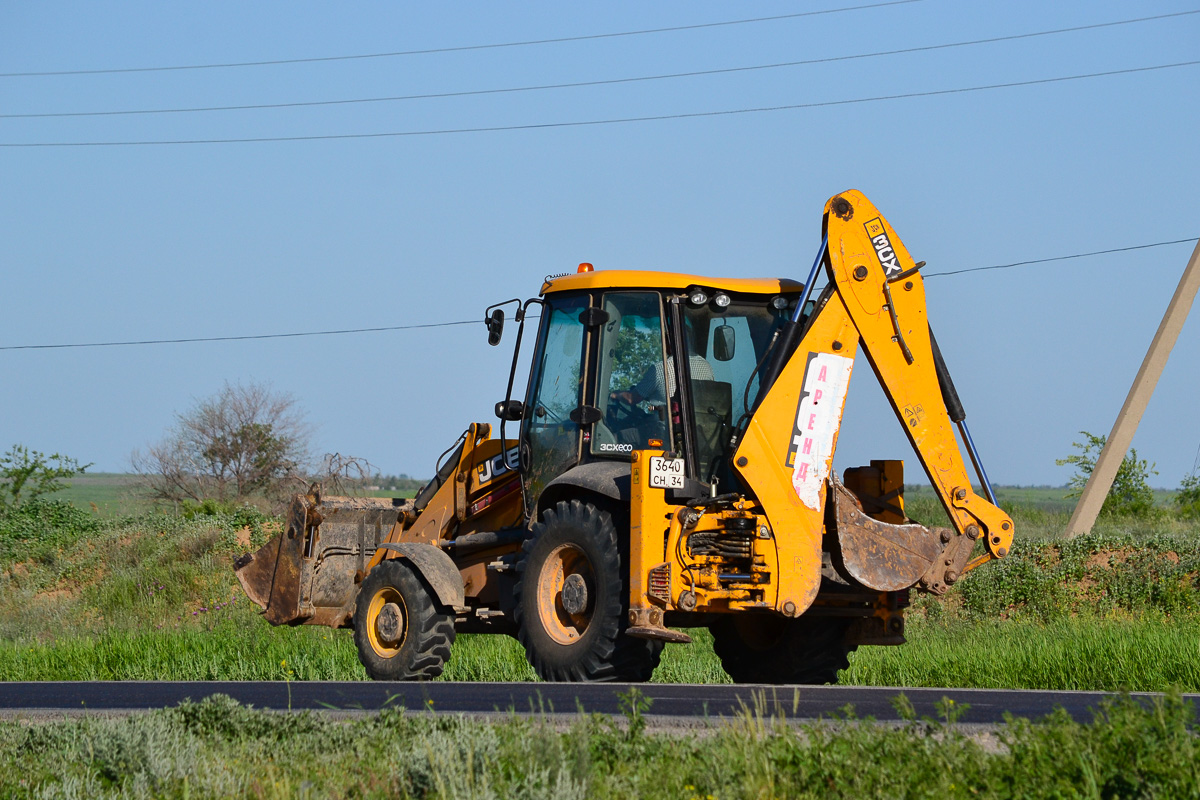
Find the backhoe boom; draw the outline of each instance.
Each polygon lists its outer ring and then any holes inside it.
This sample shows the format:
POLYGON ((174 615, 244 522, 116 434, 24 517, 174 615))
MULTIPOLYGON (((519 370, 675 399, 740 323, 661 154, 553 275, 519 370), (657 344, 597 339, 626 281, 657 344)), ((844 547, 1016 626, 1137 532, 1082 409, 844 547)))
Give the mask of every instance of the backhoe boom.
POLYGON ((829 281, 790 353, 751 417, 733 460, 742 478, 760 500, 775 529, 788 532, 779 536, 780 562, 794 567, 781 575, 778 608, 797 615, 810 606, 820 588, 822 532, 836 533, 847 570, 862 584, 883 590, 903 582, 905 576, 940 594, 964 572, 985 561, 1007 555, 1014 534, 1011 518, 986 498, 975 494, 956 440, 939 378, 920 271, 890 224, 860 192, 849 191, 831 198, 825 206, 824 224, 827 246, 824 262, 829 281), (841 487, 832 467, 848 383, 860 345, 954 526, 954 531, 929 531, 916 525, 883 523, 863 515, 853 494, 841 487), (975 542, 982 539, 985 553, 970 561, 975 542), (825 514, 831 501, 837 513, 825 514))

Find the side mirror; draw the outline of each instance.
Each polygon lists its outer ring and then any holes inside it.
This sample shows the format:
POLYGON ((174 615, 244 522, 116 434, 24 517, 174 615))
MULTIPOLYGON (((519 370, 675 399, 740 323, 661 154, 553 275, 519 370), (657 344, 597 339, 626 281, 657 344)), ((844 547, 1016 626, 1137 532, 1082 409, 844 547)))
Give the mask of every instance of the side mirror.
POLYGON ((494 309, 490 316, 485 319, 485 323, 488 331, 488 344, 492 346, 496 346, 500 343, 504 326, 504 314, 502 309, 494 309))
POLYGON ((723 324, 717 327, 714 332, 713 349, 713 355, 716 360, 722 362, 726 362, 733 359, 735 352, 735 332, 732 326, 723 324))
POLYGON ((523 417, 524 409, 522 401, 509 399, 511 400, 496 402, 495 409, 495 414, 497 418, 507 421, 518 421, 523 417))

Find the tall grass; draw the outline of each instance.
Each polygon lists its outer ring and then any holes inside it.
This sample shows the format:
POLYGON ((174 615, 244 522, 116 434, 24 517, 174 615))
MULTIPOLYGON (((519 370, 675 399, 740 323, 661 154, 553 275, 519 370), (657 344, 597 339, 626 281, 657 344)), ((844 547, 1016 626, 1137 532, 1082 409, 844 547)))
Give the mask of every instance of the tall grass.
POLYGON ((1059 713, 1037 722, 1019 720, 999 727, 989 746, 953 725, 912 719, 906 725, 815 724, 797 728, 753 712, 698 733, 658 733, 645 728, 646 705, 631 695, 624 721, 582 716, 564 730, 541 719, 512 719, 492 724, 451 717, 387 711, 340 722, 312 713, 278 714, 247 709, 224 697, 124 718, 89 717, 53 722, 0 721, 0 795, 21 797, 224 798, 230 797, 497 798, 564 800, 617 797, 714 798, 820 797, 825 798, 928 797, 1040 798, 1083 797, 1195 797, 1200 795, 1200 744, 1193 732, 1196 711, 1172 696, 1145 709, 1125 698, 1108 703, 1094 722, 1078 723, 1059 713))
POLYGON ((1200 626, 1196 618, 1107 619, 1074 616, 1047 624, 992 621, 910 624, 907 644, 897 648, 860 648, 839 683, 876 686, 1004 688, 1115 691, 1163 691, 1175 686, 1186 692, 1200 692, 1200 626))
MULTIPOLYGON (((1200 692, 1200 627, 1194 617, 1133 620, 1068 618, 1049 624, 990 621, 916 622, 910 626, 908 644, 897 648, 863 647, 855 653, 839 682, 846 685, 1161 691, 1174 687, 1189 692, 1200 692)), ((209 628, 172 631, 113 632, 91 637, 68 637, 51 644, 0 644, 0 680, 365 680, 350 633, 316 628, 271 628, 258 619, 249 624, 238 615, 209 628)), ((536 681, 518 642, 505 636, 463 636, 457 641, 442 680, 489 681, 536 681)), ((667 683, 721 683, 729 681, 711 647, 711 637, 701 629, 692 645, 669 645, 652 681, 667 683)))

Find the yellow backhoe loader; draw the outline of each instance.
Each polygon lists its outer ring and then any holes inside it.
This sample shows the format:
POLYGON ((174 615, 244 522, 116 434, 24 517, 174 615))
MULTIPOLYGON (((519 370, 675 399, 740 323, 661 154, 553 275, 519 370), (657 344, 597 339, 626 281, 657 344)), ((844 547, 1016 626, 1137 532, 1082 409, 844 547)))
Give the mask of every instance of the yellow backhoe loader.
POLYGON ((518 326, 508 390, 497 406, 499 437, 485 423, 473 423, 439 462, 434 478, 411 500, 321 497, 317 489, 294 499, 283 534, 234 564, 240 583, 271 624, 352 627, 361 660, 372 679, 429 680, 441 674, 457 631, 513 634, 541 678, 555 681, 648 680, 666 643, 689 643, 688 628, 709 627, 725 670, 738 683, 832 683, 857 645, 901 645, 910 589, 940 594, 969 570, 1008 553, 1014 532, 1011 519, 997 507, 926 315, 923 276, 892 227, 862 194, 850 190, 828 200, 823 216, 823 242, 807 280, 710 278, 665 272, 597 270, 583 263, 575 273, 546 277, 538 298, 503 302, 484 312, 490 344, 500 343, 508 305, 518 326), (861 348, 953 524, 931 530, 906 517, 902 461, 880 460, 836 474, 832 469, 848 382, 861 348), (512 397, 525 320, 534 306, 540 319, 524 401, 512 397), (956 423, 985 497, 973 489, 951 422, 956 423), (821 292, 813 292, 822 269, 828 277, 821 292))

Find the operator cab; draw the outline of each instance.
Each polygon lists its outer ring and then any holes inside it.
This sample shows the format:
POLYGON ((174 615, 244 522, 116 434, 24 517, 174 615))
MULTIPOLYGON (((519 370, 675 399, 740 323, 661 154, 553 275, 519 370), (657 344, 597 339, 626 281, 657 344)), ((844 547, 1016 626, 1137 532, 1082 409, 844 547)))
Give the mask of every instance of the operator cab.
POLYGON ((790 317, 803 289, 799 282, 777 279, 729 280, 661 272, 589 270, 547 279, 541 290, 541 317, 525 404, 510 403, 509 420, 521 415, 521 465, 530 509, 548 483, 577 465, 599 462, 629 462, 635 450, 666 451, 684 460, 687 481, 683 493, 699 497, 719 486, 721 491, 742 490, 730 465, 730 439, 758 395, 758 372, 775 334, 790 317))

